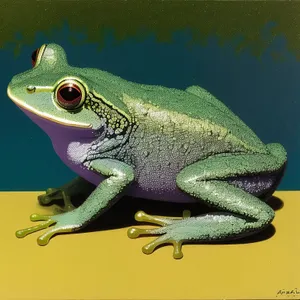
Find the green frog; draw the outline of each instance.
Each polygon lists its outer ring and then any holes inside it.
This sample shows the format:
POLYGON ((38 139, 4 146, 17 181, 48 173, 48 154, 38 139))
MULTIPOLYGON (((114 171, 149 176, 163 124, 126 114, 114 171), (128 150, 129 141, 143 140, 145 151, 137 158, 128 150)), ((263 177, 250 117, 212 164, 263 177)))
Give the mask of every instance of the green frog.
POLYGON ((266 202, 276 189, 284 174, 287 158, 287 154, 283 146, 277 143, 264 144, 248 126, 223 103, 206 90, 198 86, 191 86, 183 90, 131 82, 99 69, 81 68, 69 65, 64 49, 55 43, 43 45, 32 53, 32 69, 13 77, 7 88, 9 98, 48 135, 57 154, 66 165, 79 176, 63 187, 49 190, 40 197, 40 203, 45 204, 62 195, 68 209, 59 214, 51 215, 31 215, 31 221, 42 221, 38 225, 17 231, 16 235, 20 238, 37 231, 46 230, 38 239, 38 245, 46 245, 55 234, 75 232, 83 228, 110 208, 122 197, 126 195, 143 199, 187 203, 202 202, 217 209, 213 212, 192 216, 187 209, 180 218, 153 216, 139 210, 134 217, 138 221, 159 225, 148 229, 136 227, 128 229, 128 236, 133 239, 143 235, 152 235, 157 237, 141 249, 146 254, 150 254, 160 245, 173 244, 173 258, 183 258, 182 247, 183 243, 206 243, 233 240, 258 233, 274 220, 274 211, 266 202), (70 205, 70 196, 86 187, 87 182, 96 187, 79 207, 70 205))

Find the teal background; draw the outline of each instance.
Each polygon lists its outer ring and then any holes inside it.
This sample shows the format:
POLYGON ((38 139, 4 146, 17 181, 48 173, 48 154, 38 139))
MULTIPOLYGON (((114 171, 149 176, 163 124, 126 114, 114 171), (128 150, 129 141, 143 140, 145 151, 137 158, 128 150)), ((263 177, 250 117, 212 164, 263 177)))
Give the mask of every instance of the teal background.
MULTIPOLYGON (((75 176, 60 160, 53 151, 51 143, 47 136, 10 101, 6 94, 7 84, 14 75, 31 68, 31 54, 34 49, 45 43, 54 42, 64 47, 71 65, 98 68, 111 72, 128 80, 149 84, 156 84, 183 89, 191 85, 201 85, 221 100, 247 123, 265 143, 274 142, 282 143, 288 151, 289 162, 286 174, 278 190, 299 190, 300 186, 298 171, 300 163, 299 113, 300 107, 300 64, 295 54, 287 48, 287 40, 284 34, 276 36, 258 57, 246 47, 237 53, 236 48, 242 36, 237 36, 221 44, 217 35, 212 33, 208 37, 206 43, 191 43, 193 36, 189 27, 172 32, 172 41, 158 41, 154 32, 146 35, 143 39, 126 38, 120 41, 109 27, 105 29, 101 48, 95 43, 84 41, 85 33, 72 29, 66 21, 61 28, 53 28, 51 38, 44 32, 37 32, 32 44, 24 44, 16 56, 14 44, 8 44, 0 50, 0 75, 1 111, 0 125, 2 136, 0 153, 2 164, 0 190, 40 190, 61 185, 75 176), (281 60, 274 58, 273 53, 280 53, 281 60), (72 40, 83 41, 75 45, 72 40)), ((275 22, 270 22, 261 27, 262 37, 267 39, 275 22)), ((16 32, 16 39, 21 39, 24 33, 16 32)))

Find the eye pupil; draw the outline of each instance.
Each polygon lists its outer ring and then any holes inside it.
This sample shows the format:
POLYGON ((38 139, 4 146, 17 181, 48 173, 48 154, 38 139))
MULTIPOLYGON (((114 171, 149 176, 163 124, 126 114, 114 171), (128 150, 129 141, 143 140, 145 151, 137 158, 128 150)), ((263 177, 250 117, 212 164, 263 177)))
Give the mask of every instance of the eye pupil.
POLYGON ((79 92, 76 88, 75 88, 71 86, 67 87, 61 88, 59 92, 62 98, 66 101, 72 101, 77 98, 81 96, 80 90, 79 92))
POLYGON ((80 88, 74 84, 73 83, 69 83, 69 84, 64 85, 59 88, 57 94, 57 100, 60 106, 67 109, 73 109, 77 107, 81 103, 82 97, 82 92, 80 88))

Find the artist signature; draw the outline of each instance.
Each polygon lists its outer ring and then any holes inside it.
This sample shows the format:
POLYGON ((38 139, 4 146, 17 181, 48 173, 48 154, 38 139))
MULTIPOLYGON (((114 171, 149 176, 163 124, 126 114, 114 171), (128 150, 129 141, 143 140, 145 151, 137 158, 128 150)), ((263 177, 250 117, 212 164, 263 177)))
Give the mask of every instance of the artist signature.
POLYGON ((276 297, 277 295, 277 297, 284 296, 288 296, 292 298, 293 297, 299 296, 300 298, 300 288, 295 288, 293 289, 282 289, 278 290, 276 297))

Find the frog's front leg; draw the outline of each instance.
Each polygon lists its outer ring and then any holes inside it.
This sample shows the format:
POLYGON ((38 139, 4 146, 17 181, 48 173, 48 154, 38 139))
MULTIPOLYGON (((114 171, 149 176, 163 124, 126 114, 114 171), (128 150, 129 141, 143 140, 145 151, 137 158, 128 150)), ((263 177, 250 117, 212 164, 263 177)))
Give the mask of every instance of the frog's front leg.
POLYGON ((101 182, 82 205, 72 211, 52 216, 46 216, 34 214, 30 216, 32 221, 45 221, 39 225, 17 231, 16 236, 20 238, 27 236, 29 234, 46 228, 52 226, 49 230, 38 238, 38 245, 46 245, 52 236, 56 234, 77 231, 83 228, 117 201, 118 197, 124 190, 134 179, 134 171, 131 167, 124 163, 116 160, 106 159, 91 161, 90 168, 94 171, 108 177, 101 182))
POLYGON ((231 240, 247 236, 262 230, 271 223, 274 217, 274 211, 265 203, 256 197, 246 192, 241 188, 234 186, 225 180, 230 177, 238 177, 247 174, 258 174, 261 172, 275 172, 285 165, 286 155, 283 148, 275 144, 269 146, 270 154, 257 154, 222 156, 215 156, 188 166, 179 173, 176 180, 178 187, 185 192, 204 201, 208 204, 217 207, 220 211, 215 213, 211 213, 195 217, 185 218, 178 220, 160 217, 160 218, 149 216, 141 212, 135 215, 138 221, 148 222, 160 225, 163 227, 152 229, 145 229, 131 228, 128 232, 129 237, 135 238, 141 235, 160 235, 157 239, 143 247, 143 252, 147 254, 152 253, 158 245, 167 244, 173 244, 174 248, 173 254, 174 258, 181 258, 183 255, 181 251, 181 244, 191 242, 207 242, 231 240))
POLYGON ((81 177, 77 177, 70 182, 58 188, 50 188, 46 190, 46 193, 38 196, 38 200, 41 205, 49 205, 58 200, 63 200, 64 206, 60 209, 63 211, 70 211, 76 209, 71 200, 74 196, 79 195, 87 195, 91 193, 95 186, 81 177))

